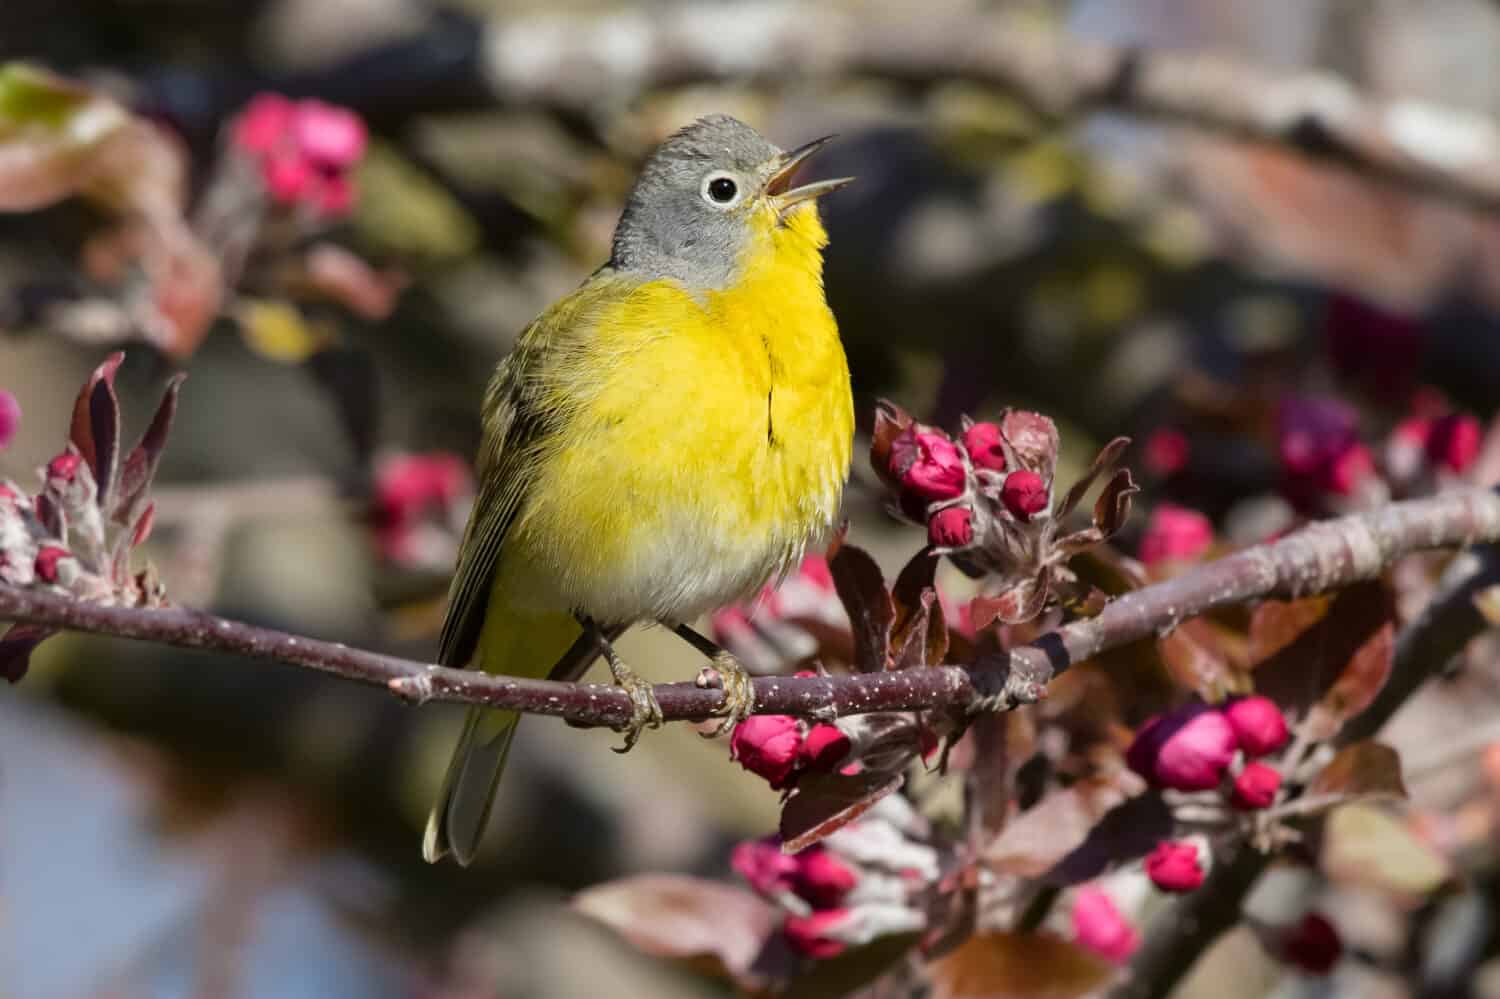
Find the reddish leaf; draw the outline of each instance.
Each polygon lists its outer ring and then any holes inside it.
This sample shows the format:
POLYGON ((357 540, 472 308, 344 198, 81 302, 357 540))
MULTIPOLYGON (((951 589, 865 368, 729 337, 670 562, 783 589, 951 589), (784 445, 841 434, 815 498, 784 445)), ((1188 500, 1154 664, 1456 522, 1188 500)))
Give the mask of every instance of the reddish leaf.
POLYGON ((377 271, 361 258, 343 247, 330 243, 318 243, 308 250, 305 259, 305 280, 311 290, 343 305, 356 315, 371 321, 383 320, 391 314, 397 298, 406 283, 404 276, 386 271, 377 271))
POLYGON ((1052 483, 1059 446, 1059 436, 1056 426, 1050 418, 1035 412, 1009 410, 1003 416, 1001 422, 1002 435, 1021 467, 1036 472, 1048 483, 1052 483))
POLYGON ((929 973, 932 983, 931 999, 1081 999, 1099 992, 1120 973, 1113 965, 1078 946, 1047 933, 1019 933, 991 932, 971 936, 963 945, 930 966, 929 973))
POLYGON ((1066 886, 1090 880, 1118 865, 1138 859, 1153 850, 1158 843, 1173 836, 1175 820, 1171 809, 1158 792, 1147 792, 1121 803, 1102 816, 1090 830, 1084 840, 1040 877, 1047 883, 1066 886))
MULTIPOLYGON (((1054 514, 1057 519, 1065 518, 1082 500, 1097 478, 1117 464, 1130 442, 1129 438, 1117 437, 1098 452, 1087 471, 1068 490, 1058 505, 1054 514)), ((1095 523, 1100 520, 1096 506, 1095 523)), ((1100 502, 1105 498, 1101 495, 1100 502)))
POLYGON ((1394 621, 1386 620, 1349 659, 1331 687, 1311 709, 1307 721, 1309 737, 1319 741, 1333 738, 1347 721, 1358 715, 1370 705, 1388 680, 1394 661, 1394 621))
POLYGON ((1316 777, 1308 789, 1308 795, 1335 794, 1352 797, 1371 796, 1387 796, 1405 798, 1407 793, 1402 778, 1400 757, 1396 750, 1384 744, 1369 739, 1343 747, 1316 777))
POLYGON ((1249 633, 1249 654, 1252 664, 1266 663, 1319 622, 1328 613, 1331 597, 1319 596, 1289 602, 1272 600, 1265 601, 1256 606, 1252 614, 1249 633))
POLYGON ((873 771, 866 771, 855 775, 831 774, 807 775, 801 778, 782 809, 779 829, 785 853, 796 853, 815 843, 858 818, 882 798, 898 789, 903 783, 903 776, 873 771))
POLYGON ((107 508, 119 447, 120 410, 113 383, 116 372, 125 357, 122 352, 112 354, 96 368, 80 392, 75 402, 70 431, 70 440, 94 475, 102 508, 107 508))
POLYGON ((1012 583, 1005 591, 996 595, 980 595, 971 601, 971 619, 976 630, 982 630, 997 621, 1007 624, 1015 624, 1031 620, 1041 614, 1045 607, 1049 592, 1051 574, 1045 567, 1036 577, 1012 583))
POLYGON ((763 982, 751 970, 776 933, 781 918, 778 910, 749 891, 718 882, 681 875, 660 874, 634 876, 589 888, 573 898, 573 909, 606 925, 644 953, 684 961, 704 972, 731 977, 750 990, 763 982))
POLYGON ((1141 587, 1150 581, 1143 565, 1134 559, 1126 556, 1110 545, 1095 545, 1075 555, 1069 561, 1069 568, 1082 580, 1098 588, 1110 596, 1117 596, 1141 587))
POLYGON ((916 933, 899 933, 884 936, 832 958, 813 962, 791 980, 784 990, 775 991, 778 999, 824 999, 828 997, 853 995, 891 969, 909 953, 921 936, 916 933))
POLYGON ((12 684, 20 681, 27 671, 31 654, 40 644, 57 632, 40 626, 25 624, 14 624, 0 636, 0 675, 12 684))
POLYGON ((845 544, 830 561, 829 566, 838 595, 849 616, 854 642, 856 668, 862 672, 876 672, 884 670, 888 663, 892 628, 896 617, 895 605, 878 565, 868 553, 856 546, 845 544))
POLYGON ((899 489, 901 483, 890 473, 890 454, 893 441, 912 424, 913 420, 902 408, 883 398, 876 403, 870 455, 871 466, 883 482, 892 489, 899 489))
POLYGON ((1132 497, 1139 492, 1139 487, 1134 483, 1129 469, 1120 469, 1107 482, 1095 504, 1093 515, 1093 524, 1101 533, 1104 539, 1110 538, 1120 530, 1128 519, 1132 503, 1132 497))
POLYGON ((894 668, 941 663, 947 651, 948 637, 946 624, 935 586, 935 574, 939 559, 927 547, 915 555, 902 570, 892 590, 896 613, 892 634, 892 646, 896 650, 894 668))
POLYGON ((148 491, 160 461, 174 417, 181 385, 187 375, 178 373, 170 379, 150 425, 127 457, 120 477, 118 502, 114 511, 114 517, 119 523, 129 524, 135 515, 134 508, 148 491))
POLYGON ((997 838, 984 848, 982 856, 987 865, 997 871, 1026 878, 1035 878, 1051 868, 1086 840, 1090 831, 1103 815, 1123 801, 1123 793, 1112 782, 1096 779, 1079 781, 1069 787, 1052 791, 1031 808, 1011 820, 997 838))
POLYGON ((1325 738, 1346 719, 1364 708, 1383 684, 1390 668, 1390 628, 1394 615, 1393 597, 1385 584, 1375 581, 1353 585, 1332 597, 1286 603, 1269 602, 1257 608, 1251 621, 1250 642, 1256 688, 1286 710, 1299 711, 1310 707, 1328 695, 1332 699, 1318 711, 1314 723, 1325 738))
POLYGON ((1221 701, 1244 686, 1242 676, 1218 647, 1219 630, 1204 619, 1191 619, 1158 640, 1158 649, 1170 674, 1182 686, 1197 693, 1203 700, 1213 703, 1221 701))
POLYGON ((1375 804, 1354 802, 1333 809, 1324 822, 1319 861, 1326 875, 1334 881, 1355 885, 1415 900, 1438 889, 1454 875, 1453 862, 1430 843, 1418 837, 1408 822, 1375 804))

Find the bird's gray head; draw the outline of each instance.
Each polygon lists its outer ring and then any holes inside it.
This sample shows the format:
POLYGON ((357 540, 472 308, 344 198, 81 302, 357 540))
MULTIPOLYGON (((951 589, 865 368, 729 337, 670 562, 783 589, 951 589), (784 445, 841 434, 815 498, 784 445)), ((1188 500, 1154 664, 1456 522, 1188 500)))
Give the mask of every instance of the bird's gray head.
POLYGON ((615 232, 611 262, 617 269, 676 279, 692 289, 715 289, 729 286, 751 241, 768 236, 794 209, 849 182, 850 177, 793 187, 789 186, 798 166, 828 140, 822 138, 790 152, 782 151, 749 126, 725 114, 705 117, 671 135, 652 154, 633 188, 615 232))

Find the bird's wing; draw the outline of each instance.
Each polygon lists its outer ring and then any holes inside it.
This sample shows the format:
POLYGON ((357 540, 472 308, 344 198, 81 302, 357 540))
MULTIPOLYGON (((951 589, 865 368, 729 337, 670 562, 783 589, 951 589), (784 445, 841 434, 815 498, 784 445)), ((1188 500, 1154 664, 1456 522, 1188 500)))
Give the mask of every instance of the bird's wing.
POLYGON ((511 354, 500 364, 486 391, 482 412, 483 438, 476 463, 477 493, 461 546, 440 641, 440 663, 454 667, 468 666, 483 626, 492 585, 508 531, 523 506, 538 461, 543 458, 549 441, 566 425, 575 402, 556 390, 554 373, 560 369, 577 370, 577 354, 592 339, 598 322, 631 293, 638 283, 606 268, 595 273, 579 289, 555 303, 523 332, 511 354))

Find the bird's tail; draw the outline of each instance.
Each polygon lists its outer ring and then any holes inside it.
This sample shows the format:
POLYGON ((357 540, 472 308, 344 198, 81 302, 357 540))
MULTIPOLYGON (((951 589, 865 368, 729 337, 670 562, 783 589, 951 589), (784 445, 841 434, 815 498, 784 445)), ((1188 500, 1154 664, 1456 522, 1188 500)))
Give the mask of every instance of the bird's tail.
MULTIPOLYGON (((467 866, 475 855, 486 827, 520 714, 474 707, 468 716, 428 822, 423 845, 423 856, 432 863, 451 853, 460 865, 467 866)), ((578 625, 568 614, 526 614, 496 606, 496 600, 490 605, 476 651, 475 666, 491 673, 533 677, 545 677, 581 633, 578 625)))

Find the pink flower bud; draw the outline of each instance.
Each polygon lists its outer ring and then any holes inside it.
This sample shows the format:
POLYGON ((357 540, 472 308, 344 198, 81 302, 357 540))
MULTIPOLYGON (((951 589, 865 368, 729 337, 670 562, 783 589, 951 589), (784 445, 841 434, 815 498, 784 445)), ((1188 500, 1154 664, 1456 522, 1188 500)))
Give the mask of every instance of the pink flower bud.
POLYGON ((1000 472, 1005 471, 1007 466, 998 425, 989 422, 975 423, 963 434, 963 442, 974 466, 1000 472))
POLYGON ((297 104, 292 122, 292 128, 295 139, 302 152, 317 165, 325 169, 342 170, 354 165, 363 157, 366 148, 367 135, 364 123, 354 111, 315 100, 304 100, 297 104))
POLYGON ((14 395, 4 390, 0 390, 0 450, 6 448, 13 440, 18 430, 22 415, 20 406, 14 395))
POLYGON ((1200 704, 1192 704, 1172 712, 1151 718, 1141 727, 1126 755, 1129 766, 1155 786, 1187 791, 1206 790, 1217 787, 1237 748, 1235 731, 1221 712, 1200 704))
POLYGON ((49 481, 55 480, 67 483, 73 481, 82 462, 81 455, 73 451, 68 451, 54 457, 48 464, 46 476, 49 481))
POLYGON ((851 739, 837 725, 822 723, 812 726, 800 748, 802 762, 807 769, 814 772, 828 772, 834 770, 848 754, 851 747, 851 739))
POLYGON ((345 217, 353 210, 357 197, 357 190, 353 181, 349 177, 337 176, 324 179, 317 192, 317 210, 324 219, 337 219, 345 217))
POLYGON ((1289 735, 1285 717, 1275 703, 1266 697, 1258 695, 1233 700, 1223 711, 1232 728, 1239 746, 1249 757, 1265 756, 1281 748, 1286 742, 1289 735))
POLYGON ((1082 887, 1075 893, 1071 916, 1074 938, 1080 946, 1116 964, 1125 964, 1138 948, 1140 941, 1138 932, 1120 913, 1108 893, 1098 887, 1082 887))
POLYGON ((1252 762, 1245 766, 1234 782, 1231 802, 1235 808, 1246 811, 1264 809, 1273 804, 1282 781, 1281 774, 1274 768, 1264 763, 1252 762))
POLYGON ((858 882, 858 873, 831 851, 819 845, 809 848, 796 856, 798 870, 796 892, 816 909, 830 909, 839 906, 858 882))
POLYGON ((236 121, 233 132, 233 143, 246 152, 257 155, 265 154, 275 147, 289 132, 293 115, 294 104, 289 100, 277 93, 262 93, 253 98, 241 113, 236 121))
POLYGON ((1288 963, 1310 974, 1327 975, 1341 959, 1343 949, 1341 938, 1336 928, 1328 919, 1317 913, 1307 913, 1299 924, 1284 933, 1280 941, 1279 956, 1288 963))
POLYGON ((1200 862, 1198 847, 1191 843, 1165 841, 1159 844, 1145 860, 1145 871, 1152 882, 1160 889, 1167 892, 1182 893, 1192 891, 1202 884, 1205 874, 1200 862))
POLYGON ((784 922, 783 931, 788 943, 794 951, 807 957, 820 960, 836 957, 846 949, 846 943, 828 935, 848 921, 850 914, 847 909, 830 909, 814 912, 807 916, 788 915, 784 922))
POLYGON ((1163 562, 1192 560, 1202 555, 1212 545, 1214 533, 1211 521, 1203 514, 1185 507, 1164 503, 1153 511, 1139 549, 1139 559, 1148 566, 1163 562))
POLYGON ((1355 442, 1335 456, 1326 471, 1325 484, 1327 489, 1337 495, 1346 497, 1354 495, 1364 483, 1375 475, 1375 467, 1373 457, 1365 445, 1355 442))
POLYGON ((1026 522, 1033 516, 1045 509, 1049 501, 1047 484, 1039 474, 1030 470, 1022 469, 1010 473, 1006 478, 1001 490, 1001 499, 1008 512, 1019 521, 1026 522))
POLYGON ((1433 424, 1426 440, 1427 457, 1433 464, 1442 466, 1456 473, 1463 473, 1471 466, 1477 457, 1482 443, 1483 432, 1479 421, 1469 413, 1453 413, 1436 420, 1433 424))
POLYGON ((969 545, 973 540, 972 512, 964 507, 956 506, 942 509, 928 520, 928 540, 932 546, 945 548, 960 548, 969 545))
POLYGON ((1144 458, 1147 469, 1159 478, 1170 478, 1186 467, 1191 456, 1190 444, 1185 434, 1175 428, 1161 428, 1152 432, 1147 438, 1144 448, 1144 458))
POLYGON ((758 894, 773 899, 782 894, 792 891, 799 875, 799 858, 783 852, 778 837, 773 836, 762 839, 742 842, 736 845, 731 854, 730 865, 758 894))
POLYGON ((915 424, 896 437, 891 446, 891 474, 901 482, 903 488, 919 498, 929 501, 952 499, 962 494, 965 487, 965 471, 961 455, 956 445, 943 433, 933 430, 920 430, 915 424))
POLYGON ((267 191, 272 199, 281 205, 293 205, 300 201, 311 188, 315 177, 313 169, 305 159, 293 152, 273 152, 261 161, 261 175, 267 191))
POLYGON ((59 561, 71 557, 71 553, 60 547, 46 544, 39 549, 35 559, 34 570, 37 577, 47 583, 57 583, 59 579, 59 561))
POLYGON ((754 715, 737 724, 731 740, 731 758, 737 761, 746 769, 766 779, 773 790, 780 790, 786 786, 797 764, 802 743, 802 735, 796 718, 782 715, 754 715))

